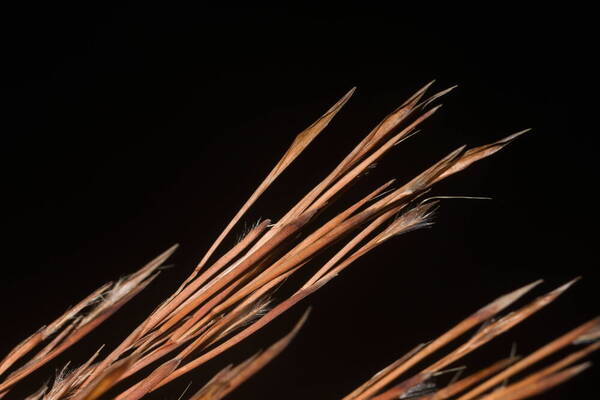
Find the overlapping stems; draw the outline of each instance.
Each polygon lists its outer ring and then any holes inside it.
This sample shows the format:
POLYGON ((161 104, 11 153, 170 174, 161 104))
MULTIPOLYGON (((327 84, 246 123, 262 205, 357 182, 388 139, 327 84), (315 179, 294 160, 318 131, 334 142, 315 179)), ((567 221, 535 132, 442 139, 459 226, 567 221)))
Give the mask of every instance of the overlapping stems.
MULTIPOLYGON (((353 94, 353 88, 320 118, 297 136, 287 151, 218 237, 186 280, 115 348, 102 358, 96 353, 88 362, 56 379, 51 388, 44 388, 29 398, 90 400, 97 397, 128 377, 132 383, 115 398, 121 400, 137 399, 202 365, 261 329, 291 307, 322 287, 357 259, 392 237, 428 225, 438 201, 422 199, 432 185, 501 149, 524 132, 519 132, 497 142, 467 150, 464 146, 452 152, 405 184, 395 187, 393 180, 383 184, 348 208, 323 221, 321 211, 332 205, 339 194, 398 144, 416 132, 417 127, 435 113, 441 106, 427 107, 453 88, 425 97, 429 83, 388 115, 320 182, 276 222, 265 220, 255 226, 230 249, 214 260, 214 256, 227 236, 249 209, 278 177, 306 148, 329 123, 353 94), (305 283, 283 299, 276 299, 273 292, 289 277, 302 268, 314 268, 315 272, 305 283), (318 252, 334 246, 338 249, 334 256, 316 268, 318 252)), ((0 397, 6 395, 14 385, 70 347, 110 316, 151 282, 158 274, 158 269, 175 250, 176 244, 132 275, 101 287, 62 316, 21 343, 0 364, 0 374, 6 373, 17 362, 29 354, 29 360, 6 376, 0 383, 0 397)), ((427 355, 444 345, 452 335, 459 335, 498 312, 512 301, 499 300, 476 314, 427 346, 423 346, 345 399, 391 398, 403 390, 397 386, 381 393, 383 388, 427 355)), ((291 333, 268 349, 236 367, 228 367, 194 395, 193 399, 220 399, 282 351, 303 324, 306 314, 291 333)), ((399 387, 411 388, 537 310, 537 303, 509 320, 501 319, 466 343, 464 348, 445 357, 399 387), (488 333, 491 326, 496 326, 494 333, 488 333)), ((555 376, 553 371, 539 379, 555 376)))

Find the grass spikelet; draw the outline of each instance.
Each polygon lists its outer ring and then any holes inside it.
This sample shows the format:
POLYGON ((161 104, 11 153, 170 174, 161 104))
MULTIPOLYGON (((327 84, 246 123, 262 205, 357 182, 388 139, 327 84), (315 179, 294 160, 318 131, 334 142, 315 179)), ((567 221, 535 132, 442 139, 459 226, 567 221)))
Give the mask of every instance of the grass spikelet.
MULTIPOLYGON (((112 389, 121 391, 116 400, 137 400, 198 368, 262 329, 295 305, 322 288, 357 260, 385 242, 403 234, 431 225, 433 214, 447 195, 423 199, 435 184, 502 149, 526 131, 522 131, 490 144, 473 148, 461 145, 405 183, 396 186, 395 180, 373 185, 370 193, 344 209, 334 209, 330 216, 321 212, 336 205, 336 200, 354 182, 400 143, 416 133, 420 127, 441 108, 435 103, 454 88, 449 88, 427 96, 433 81, 420 89, 384 118, 320 181, 278 219, 265 219, 253 226, 230 249, 221 249, 225 240, 250 208, 328 125, 355 92, 353 88, 292 141, 288 149, 210 246, 185 280, 114 348, 96 352, 84 363, 70 370, 64 367, 54 380, 27 397, 33 400, 98 400, 112 389), (308 271, 303 285, 288 279, 300 271, 308 271), (282 296, 278 290, 284 282, 292 287, 282 296), (320 255, 329 248, 334 255, 324 261, 320 255)), ((507 314, 502 313, 540 284, 540 279, 498 298, 469 316, 431 342, 418 345, 346 396, 342 400, 385 400, 419 395, 421 399, 461 399, 511 400, 525 398, 549 389, 585 370, 589 363, 572 365, 598 349, 598 319, 587 322, 521 359, 512 357, 498 361, 444 387, 433 387, 430 379, 448 371, 455 363, 550 304, 573 284, 575 279, 507 314), (588 343, 587 347, 575 352, 508 385, 498 388, 505 379, 512 377, 573 343, 588 343), (462 344, 440 357, 439 353, 456 340, 463 340, 462 344), (479 330, 466 340, 460 338, 479 326, 479 330)), ((104 322, 157 278, 160 268, 177 248, 175 244, 132 274, 102 286, 52 322, 17 345, 0 362, 0 398, 9 396, 13 387, 72 346, 104 322)), ((220 400, 264 367, 289 345, 309 316, 306 312, 288 334, 265 350, 236 365, 230 363, 205 384, 192 389, 190 400, 220 400)))

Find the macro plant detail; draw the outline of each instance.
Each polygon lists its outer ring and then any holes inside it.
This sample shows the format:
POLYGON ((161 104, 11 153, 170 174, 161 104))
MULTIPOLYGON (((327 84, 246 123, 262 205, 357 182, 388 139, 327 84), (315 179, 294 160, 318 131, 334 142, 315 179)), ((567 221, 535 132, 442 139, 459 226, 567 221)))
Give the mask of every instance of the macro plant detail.
MULTIPOLYGON (((392 180, 375 187, 371 193, 329 218, 323 218, 323 210, 334 206, 337 198, 386 154, 418 131, 419 126, 437 112, 441 105, 430 107, 453 88, 446 89, 429 96, 430 82, 410 97, 369 132, 339 164, 277 221, 266 219, 253 226, 231 249, 221 250, 222 244, 250 208, 325 128, 354 93, 353 88, 312 124, 296 136, 290 147, 218 236, 185 281, 113 349, 99 348, 82 366, 64 366, 52 380, 26 399, 64 399, 93 400, 109 394, 118 400, 139 399, 174 380, 193 371, 263 328, 280 315, 336 278, 350 265, 389 239, 432 224, 432 217, 444 196, 427 197, 433 185, 502 149, 528 130, 521 131, 490 144, 472 148, 459 147, 407 182, 399 184, 392 180), (278 299, 278 289, 300 269, 312 271, 309 279, 286 296, 278 299), (318 256, 327 248, 336 252, 327 261, 318 256), (122 388, 119 394, 111 395, 115 388, 122 388)), ((420 344, 345 396, 343 400, 381 400, 401 398, 510 400, 527 398, 543 392, 584 371, 591 364, 579 361, 599 348, 600 319, 596 318, 576 327, 530 354, 520 358, 516 355, 493 362, 487 367, 441 386, 432 383, 433 378, 451 370, 459 360, 523 321, 556 299, 574 283, 575 279, 503 315, 514 303, 541 283, 537 281, 502 296, 476 311, 434 340, 420 344), (541 367, 536 364, 569 345, 584 345, 560 360, 541 367), (459 346, 438 355, 456 339, 464 340, 459 346)), ((13 387, 77 343, 151 283, 176 249, 175 244, 133 274, 102 286, 57 318, 20 343, 0 361, 0 397, 9 398, 13 387)), ((242 363, 225 367, 202 387, 187 395, 190 400, 215 400, 223 398, 267 364, 290 344, 308 317, 308 310, 286 336, 242 363)))

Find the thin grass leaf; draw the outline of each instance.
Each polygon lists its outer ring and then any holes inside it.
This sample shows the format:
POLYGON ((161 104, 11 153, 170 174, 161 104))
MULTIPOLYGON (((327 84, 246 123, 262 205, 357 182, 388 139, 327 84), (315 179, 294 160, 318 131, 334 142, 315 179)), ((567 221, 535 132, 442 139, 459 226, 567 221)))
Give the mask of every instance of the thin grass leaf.
POLYGON ((198 265, 192 276, 200 269, 204 266, 210 257, 223 240, 239 220, 251 206, 283 171, 290 165, 329 123, 337 113, 346 103, 355 91, 355 88, 353 88, 345 95, 320 118, 297 136, 291 146, 255 191, 233 218, 211 246, 198 265))

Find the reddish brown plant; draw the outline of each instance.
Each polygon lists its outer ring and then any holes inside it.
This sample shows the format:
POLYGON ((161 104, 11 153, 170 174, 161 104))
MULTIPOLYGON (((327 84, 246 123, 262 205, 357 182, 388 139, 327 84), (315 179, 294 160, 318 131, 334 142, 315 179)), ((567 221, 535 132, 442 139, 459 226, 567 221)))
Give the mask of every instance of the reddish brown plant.
MULTIPOLYGON (((320 182, 277 221, 265 220, 255 226, 229 250, 219 252, 221 244, 248 210, 277 178, 327 126, 354 92, 353 88, 315 122, 297 136, 288 150, 228 224, 184 282, 116 347, 107 351, 101 348, 82 365, 71 369, 64 368, 55 379, 27 398, 54 400, 65 399, 88 400, 97 399, 125 378, 133 377, 132 384, 114 398, 120 400, 138 399, 199 367, 258 331, 297 303, 321 288, 359 258, 393 237, 431 224, 431 217, 441 198, 426 198, 431 186, 503 148, 526 131, 519 132, 493 143, 473 148, 459 147, 406 183, 396 186, 394 181, 385 183, 351 206, 324 220, 320 212, 334 204, 338 195, 396 145, 415 133, 419 126, 438 111, 440 106, 428 107, 453 88, 425 97, 431 83, 418 91, 385 118, 320 182), (314 267, 313 259, 319 263, 308 280, 287 297, 278 300, 273 294, 286 279, 301 269, 314 267), (328 261, 315 258, 321 251, 341 242, 339 249, 328 261)), ((511 356, 443 387, 431 387, 430 380, 454 365, 457 361, 518 324, 550 303, 571 286, 570 282, 505 315, 500 314, 537 285, 538 281, 503 296, 477 311, 433 341, 418 346, 346 396, 343 400, 382 400, 398 398, 511 400, 526 398, 542 392, 574 376, 588 367, 588 363, 572 365, 599 347, 597 339, 600 323, 598 318, 587 322, 521 359, 511 356), (502 382, 533 366, 548 356, 574 343, 583 341, 592 343, 549 366, 531 372, 508 385, 502 382), (479 330, 457 347, 442 356, 438 355, 441 350, 479 325, 479 330)), ((75 344, 151 283, 158 275, 160 267, 177 248, 175 244, 134 273, 113 283, 103 285, 64 314, 17 345, 0 363, 0 397, 10 396, 12 387, 75 344)), ((291 332, 268 348, 236 366, 228 365, 188 399, 220 400, 258 371, 284 349, 298 332, 307 317, 306 312, 291 332)))

